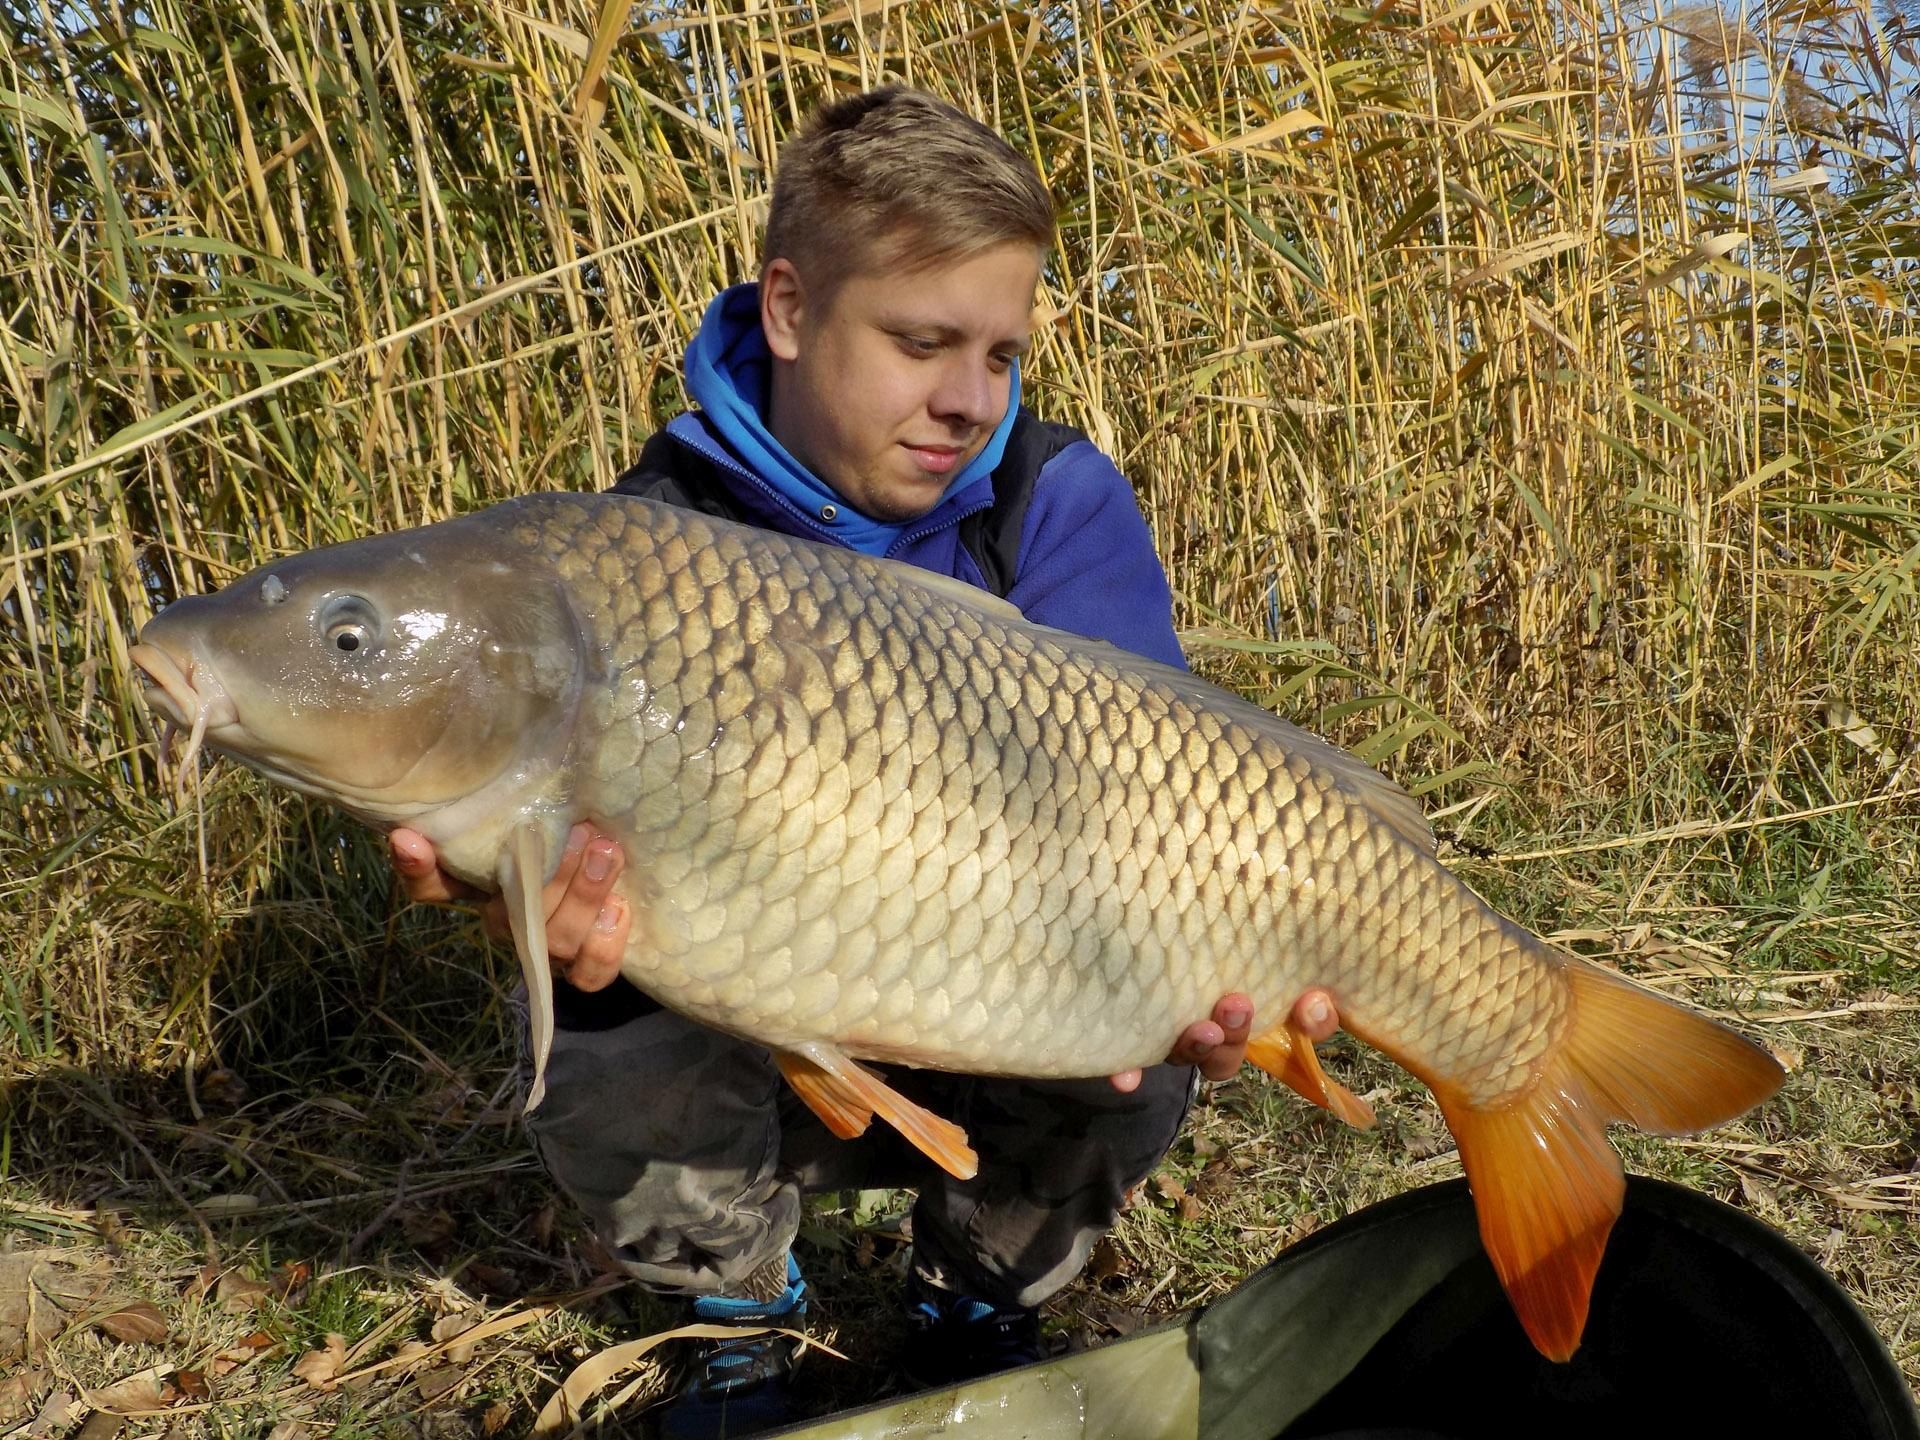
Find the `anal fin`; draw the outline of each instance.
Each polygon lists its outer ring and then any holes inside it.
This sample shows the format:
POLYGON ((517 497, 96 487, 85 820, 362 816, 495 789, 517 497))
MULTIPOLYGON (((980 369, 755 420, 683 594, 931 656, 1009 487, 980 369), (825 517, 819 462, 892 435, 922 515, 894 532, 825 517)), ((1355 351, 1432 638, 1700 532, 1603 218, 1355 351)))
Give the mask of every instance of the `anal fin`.
POLYGON ((862 1102, 852 1089, 813 1061, 794 1052, 773 1050, 773 1057, 787 1083, 833 1135, 841 1139, 853 1139, 865 1133, 873 1117, 873 1109, 862 1102))
POLYGON ((1246 1059, 1315 1104, 1321 1106, 1346 1123, 1360 1129, 1370 1128, 1376 1123, 1372 1107, 1338 1082, 1331 1079, 1321 1069, 1312 1039, 1290 1020, 1285 1026, 1249 1040, 1246 1059))
POLYGON ((834 1134, 847 1139, 862 1132, 871 1116, 878 1115, 944 1170, 959 1179, 972 1179, 978 1172, 978 1159, 962 1128, 930 1112, 891 1088, 877 1075, 829 1044, 810 1042, 789 1050, 774 1050, 776 1061, 788 1081, 834 1134))

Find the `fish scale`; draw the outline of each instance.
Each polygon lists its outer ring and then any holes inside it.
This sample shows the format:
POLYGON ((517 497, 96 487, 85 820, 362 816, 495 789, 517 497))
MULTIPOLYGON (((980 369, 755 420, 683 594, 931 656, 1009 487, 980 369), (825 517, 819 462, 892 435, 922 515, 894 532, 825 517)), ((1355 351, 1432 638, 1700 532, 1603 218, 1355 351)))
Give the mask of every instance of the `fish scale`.
POLYGON ((1447 923, 1424 908, 1393 938, 1374 920, 1398 885, 1438 866, 1311 764, 1317 742, 1263 713, 1224 717, 1191 703, 1192 682, 1115 651, 1093 664, 1055 640, 922 589, 893 570, 821 552, 802 565, 797 545, 758 565, 747 540, 695 514, 579 499, 548 500, 541 522, 515 525, 511 538, 574 585, 602 665, 627 679, 611 693, 593 768, 605 785, 594 816, 640 841, 631 871, 646 869, 649 837, 671 833, 682 856, 741 846, 749 857, 736 885, 686 904, 687 863, 666 866, 632 979, 707 1019, 776 1044, 828 1038, 848 1050, 975 1072, 1059 1076, 1115 1071, 1159 1059, 1188 1014, 1204 1014, 1223 989, 1246 989, 1260 1010, 1279 1009, 1310 982, 1333 989, 1347 1023, 1416 1066, 1484 1071, 1474 1098, 1491 1100, 1521 1084, 1553 1035, 1566 1000, 1551 971, 1514 947, 1498 947, 1485 965, 1448 932, 1471 927, 1483 907, 1447 876, 1457 912, 1447 923), (831 818, 846 806, 879 815, 881 889, 903 898, 888 910, 853 886, 848 901, 802 915, 792 898, 807 875, 829 874, 848 852, 831 818), (1040 967, 1055 977, 1045 991, 1012 983, 991 1012, 978 998, 989 972, 1040 967), (912 986, 910 1006, 847 985, 849 945, 886 984, 912 986), (1387 963, 1413 939, 1458 982, 1387 963), (693 725, 661 736, 636 719, 646 709, 693 725), (725 985, 751 957, 779 979, 725 985), (737 619, 742 643, 715 645, 737 619), (1230 936, 1213 923, 1226 896, 1230 936), (618 602, 629 583, 642 603, 618 602))
POLYGON ((133 651, 157 707, 208 745, 380 825, 421 829, 452 874, 504 890, 530 998, 538 1106, 552 1021, 541 888, 574 821, 590 818, 619 839, 628 861, 618 884, 633 917, 623 971, 642 990, 687 1015, 769 1046, 791 1085, 837 1135, 854 1135, 878 1114, 956 1175, 977 1163, 960 1129, 908 1102, 859 1059, 1033 1078, 1107 1075, 1153 1063, 1225 993, 1245 992, 1263 1020, 1248 1057, 1345 1120, 1370 1124, 1371 1109, 1324 1074, 1290 1007, 1311 986, 1331 992, 1343 1026, 1429 1083, 1459 1143, 1490 1256, 1536 1346, 1563 1359, 1577 1346, 1593 1275, 1625 1185, 1604 1126, 1621 1119, 1662 1134, 1697 1130, 1739 1114, 1779 1086, 1778 1064, 1729 1030, 1551 947, 1491 910, 1442 866, 1416 802, 1350 755, 1185 672, 1027 621, 1005 603, 947 578, 629 497, 542 495, 453 521, 291 557, 156 616, 133 651))

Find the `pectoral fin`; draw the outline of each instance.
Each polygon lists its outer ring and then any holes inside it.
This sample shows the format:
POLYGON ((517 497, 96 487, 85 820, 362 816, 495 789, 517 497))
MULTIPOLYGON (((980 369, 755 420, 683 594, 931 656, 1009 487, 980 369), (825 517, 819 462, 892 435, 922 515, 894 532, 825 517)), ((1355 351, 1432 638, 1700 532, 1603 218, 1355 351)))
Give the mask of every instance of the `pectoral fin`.
POLYGON ((790 1085, 836 1137, 851 1138, 864 1132, 874 1115, 879 1115, 943 1169, 960 1179, 972 1179, 978 1172, 978 1159, 963 1130, 902 1096, 872 1072, 825 1043, 808 1043, 791 1050, 774 1050, 775 1060, 790 1085))
POLYGON ((545 845, 538 827, 527 823, 515 829, 500 862, 500 879, 509 914, 512 934, 528 996, 533 1074, 524 1113, 534 1112, 544 1098, 546 1068, 554 1033, 552 980, 545 927, 545 910, 542 893, 546 867, 545 845))
POLYGON ((1283 1027, 1250 1040, 1247 1047, 1247 1060, 1355 1128, 1371 1128, 1375 1122, 1373 1108, 1342 1085, 1326 1076, 1320 1066, 1312 1039, 1290 1021, 1283 1027))

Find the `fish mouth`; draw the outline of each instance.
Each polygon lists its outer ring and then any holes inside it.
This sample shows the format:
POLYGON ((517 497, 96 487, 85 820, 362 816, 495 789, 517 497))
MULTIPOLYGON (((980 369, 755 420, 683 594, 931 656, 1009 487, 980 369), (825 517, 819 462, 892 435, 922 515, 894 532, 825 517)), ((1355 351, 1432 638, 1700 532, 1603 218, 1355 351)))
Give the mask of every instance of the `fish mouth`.
POLYGON ((190 735, 179 761, 179 783, 195 769, 208 728, 232 725, 238 718, 235 705, 209 666, 197 664, 190 654, 184 666, 167 651, 151 643, 139 643, 131 648, 128 656, 145 675, 144 692, 148 704, 163 718, 160 749, 163 760, 169 755, 175 734, 184 727, 190 735))

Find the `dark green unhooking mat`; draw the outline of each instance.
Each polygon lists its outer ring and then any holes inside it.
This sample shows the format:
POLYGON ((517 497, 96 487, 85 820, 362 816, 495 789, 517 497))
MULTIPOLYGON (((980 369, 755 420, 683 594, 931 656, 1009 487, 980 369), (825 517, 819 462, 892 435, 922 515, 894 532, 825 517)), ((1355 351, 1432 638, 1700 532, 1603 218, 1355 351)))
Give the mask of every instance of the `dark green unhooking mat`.
POLYGON ((1471 1440, 1492 1436, 1539 1436, 1558 1440, 1792 1436, 1797 1440, 1920 1440, 1920 1419, 1897 1365, 1842 1288, 1787 1239, 1741 1212, 1690 1190, 1634 1177, 1599 1275, 1583 1347, 1566 1366, 1542 1360, 1525 1339, 1479 1245, 1470 1197, 1462 1180, 1419 1190, 1357 1213, 1289 1249, 1226 1298, 1184 1319, 1091 1351, 782 1431, 796 1440, 908 1440, 944 1435, 999 1440, 1471 1440))

